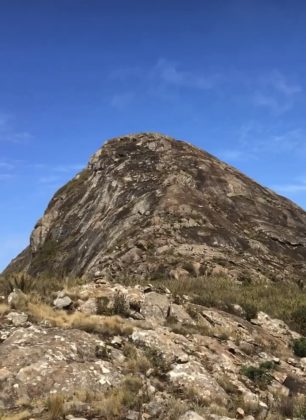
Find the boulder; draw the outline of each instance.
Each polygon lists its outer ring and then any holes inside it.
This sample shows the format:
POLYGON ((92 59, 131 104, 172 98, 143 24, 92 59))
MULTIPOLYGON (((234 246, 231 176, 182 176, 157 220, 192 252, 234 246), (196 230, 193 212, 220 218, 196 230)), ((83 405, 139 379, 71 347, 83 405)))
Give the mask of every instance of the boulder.
POLYGON ((28 320, 28 316, 26 313, 20 312, 10 312, 6 317, 13 325, 17 327, 22 326, 26 324, 28 320))
POLYGON ((63 297, 57 297, 53 302, 54 306, 58 309, 63 309, 69 307, 72 303, 72 301, 70 297, 69 296, 65 296, 63 297))

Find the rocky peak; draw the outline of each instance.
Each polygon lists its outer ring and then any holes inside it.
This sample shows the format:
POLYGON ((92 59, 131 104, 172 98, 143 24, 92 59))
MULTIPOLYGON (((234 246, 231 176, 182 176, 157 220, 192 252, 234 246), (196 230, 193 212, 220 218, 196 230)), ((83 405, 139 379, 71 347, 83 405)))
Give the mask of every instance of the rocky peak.
POLYGON ((195 277, 202 274, 223 273, 235 279, 244 280, 257 279, 302 281, 305 276, 306 240, 306 213, 290 201, 261 186, 232 167, 188 143, 155 133, 143 133, 111 139, 93 155, 86 168, 54 195, 44 215, 37 223, 31 235, 30 245, 7 267, 6 272, 25 271, 33 275, 51 272, 56 275, 101 276, 110 279, 119 279, 125 276, 140 279, 195 277))

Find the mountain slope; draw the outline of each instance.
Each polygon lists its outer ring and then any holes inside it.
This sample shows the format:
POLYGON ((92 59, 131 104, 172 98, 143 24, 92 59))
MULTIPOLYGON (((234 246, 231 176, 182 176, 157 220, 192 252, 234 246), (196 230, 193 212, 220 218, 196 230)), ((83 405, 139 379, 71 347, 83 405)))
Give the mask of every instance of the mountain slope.
POLYGON ((118 279, 122 277, 153 278, 196 276, 200 274, 222 273, 241 280, 264 279, 302 282, 305 277, 306 243, 306 212, 288 200, 259 185, 230 166, 189 144, 156 133, 143 133, 110 140, 92 157, 87 167, 54 195, 43 217, 37 223, 31 235, 30 245, 9 265, 5 272, 26 271, 33 275, 48 273, 59 275, 92 275, 118 279))

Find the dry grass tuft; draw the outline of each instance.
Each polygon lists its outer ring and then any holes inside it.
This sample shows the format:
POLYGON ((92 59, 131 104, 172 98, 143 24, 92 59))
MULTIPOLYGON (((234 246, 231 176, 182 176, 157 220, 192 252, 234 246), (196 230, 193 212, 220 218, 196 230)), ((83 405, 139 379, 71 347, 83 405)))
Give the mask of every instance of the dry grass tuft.
POLYGON ((0 412, 0 419, 3 420, 24 420, 29 418, 30 417, 30 413, 28 410, 24 410, 24 411, 14 414, 10 414, 2 416, 0 412))
POLYGON ((46 404, 48 412, 48 419, 51 420, 57 420, 63 417, 64 413, 64 407, 65 397, 61 394, 53 394, 55 395, 50 395, 48 399, 46 404))
POLYGON ((126 370, 131 373, 135 373, 136 374, 141 373, 145 374, 152 366, 152 364, 148 358, 146 356, 142 355, 137 355, 136 357, 132 358, 128 358, 125 364, 126 370))
POLYGON ((14 288, 20 289, 23 293, 28 294, 37 293, 38 295, 45 296, 46 298, 52 295, 52 293, 62 289, 71 289, 72 287, 84 284, 87 281, 84 279, 72 277, 53 277, 49 275, 43 275, 34 277, 22 272, 17 273, 10 273, 0 277, 0 293, 6 296, 13 291, 14 288))
POLYGON ((6 304, 2 303, 1 305, 0 303, 0 316, 2 316, 9 312, 10 310, 10 306, 6 304))
POLYGON ((38 321, 47 320, 54 326, 65 328, 73 328, 83 330, 89 333, 94 333, 101 334, 105 336, 121 335, 125 336, 129 335, 134 331, 131 325, 128 321, 124 320, 118 316, 113 316, 107 317, 96 315, 90 315, 79 312, 69 314, 62 310, 56 310, 44 303, 34 303, 30 302, 28 305, 27 312, 29 313, 33 320, 38 321))
POLYGON ((116 388, 111 390, 105 394, 101 395, 99 400, 94 402, 93 406, 94 406, 97 415, 110 420, 115 419, 124 415, 124 412, 128 409, 139 409, 142 405, 146 401, 143 395, 139 392, 143 385, 141 378, 137 376, 127 376, 120 386, 116 388))

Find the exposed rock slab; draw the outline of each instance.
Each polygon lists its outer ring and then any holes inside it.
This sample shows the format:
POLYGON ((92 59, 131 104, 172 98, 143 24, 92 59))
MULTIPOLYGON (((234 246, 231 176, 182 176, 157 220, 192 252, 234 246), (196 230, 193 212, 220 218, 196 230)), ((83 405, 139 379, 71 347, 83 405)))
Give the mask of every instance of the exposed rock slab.
POLYGON ((241 280, 249 279, 290 280, 301 283, 305 280, 306 240, 306 212, 288 200, 259 185, 230 166, 187 143, 154 133, 143 133, 110 140, 92 157, 87 167, 54 195, 44 215, 37 223, 31 235, 30 246, 13 261, 5 272, 25 270, 34 275, 49 271, 54 274, 91 275, 98 273, 103 277, 119 279, 123 277, 146 278, 172 277, 178 280, 187 276, 197 276, 204 273, 225 274, 241 280))

